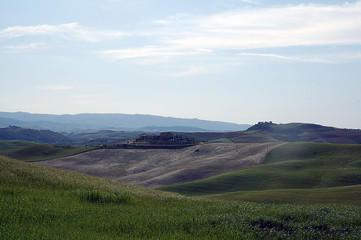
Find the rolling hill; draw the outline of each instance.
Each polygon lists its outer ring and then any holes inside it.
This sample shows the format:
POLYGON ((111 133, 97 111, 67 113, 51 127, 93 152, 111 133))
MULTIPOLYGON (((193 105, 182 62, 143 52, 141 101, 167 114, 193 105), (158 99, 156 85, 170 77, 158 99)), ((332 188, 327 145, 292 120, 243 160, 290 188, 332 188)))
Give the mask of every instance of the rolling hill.
POLYGON ((0 140, 14 140, 29 141, 39 143, 49 144, 72 145, 96 145, 118 143, 127 141, 135 138, 145 132, 137 131, 123 131, 103 130, 95 132, 62 134, 48 130, 43 130, 27 129, 15 126, 10 126, 6 128, 0 128, 0 140))
POLYGON ((36 142, 40 143, 55 144, 67 144, 71 143, 71 140, 65 136, 59 133, 48 130, 42 130, 26 129, 15 126, 10 126, 6 128, 0 128, 0 140, 19 140, 36 142))
POLYGON ((260 165, 241 170, 233 171, 203 180, 188 183, 162 187, 162 190, 170 191, 188 195, 202 195, 221 194, 240 191, 257 191, 281 189, 314 189, 357 185, 361 184, 361 145, 319 144, 321 143, 288 143, 277 148, 269 152, 264 161, 260 165))
POLYGON ((83 146, 58 145, 42 144, 31 142, 15 140, 4 141, 0 141, 0 155, 7 156, 16 159, 26 161, 38 161, 51 159, 64 157, 73 155, 88 151, 95 149, 95 147, 83 146))
POLYGON ((108 144, 124 142, 135 139, 137 137, 143 133, 145 132, 140 131, 124 131, 104 130, 100 130, 102 131, 90 132, 82 132, 66 134, 65 135, 72 140, 72 144, 77 145, 95 145, 108 144))
POLYGON ((34 144, 33 142, 24 141, 20 140, 0 140, 0 153, 1 155, 3 151, 6 151, 18 149, 20 148, 34 144))
MULTIPOLYGON (((47 145, 18 141, 10 141, 0 142, 0 153, 15 158, 28 161, 49 160, 39 163, 41 164, 85 173, 149 187, 161 187, 160 189, 188 195, 218 195, 214 198, 238 199, 250 201, 254 198, 281 202, 299 195, 315 196, 316 203, 321 196, 338 196, 347 191, 352 199, 359 194, 357 185, 361 185, 361 145, 349 143, 358 142, 360 130, 339 129, 312 124, 293 123, 289 124, 274 124, 270 122, 257 124, 246 131, 227 133, 187 133, 187 136, 205 136, 209 140, 211 136, 216 138, 207 143, 181 149, 100 149, 88 152, 95 148, 64 146, 47 145), (321 142, 344 142, 348 144, 312 143, 312 141, 321 142), (237 141, 249 141, 255 139, 255 143, 233 143, 237 141), (284 144, 282 141, 294 142, 299 140, 310 141, 284 144)), ((101 136, 108 136, 117 137, 118 132, 109 130, 90 134, 84 134, 84 139, 89 139, 101 136)), ((312 196, 298 202, 311 201, 312 196)), ((17 131, 23 130, 17 127, 10 127, 17 131)), ((131 135, 135 132, 122 132, 131 135)), ((31 130, 37 132, 45 132, 37 130, 31 130)))
POLYGON ((240 144, 231 144, 213 143, 211 144, 203 144, 181 149, 101 149, 83 153, 68 157, 38 162, 37 164, 65 169, 118 180, 119 181, 150 187, 156 187, 179 183, 189 182, 202 179, 222 173, 251 166, 258 165, 269 151, 282 144, 279 143, 262 143, 240 144))
POLYGON ((241 202, 237 203, 188 198, 179 195, 131 185, 94 177, 88 175, 30 164, 0 156, 0 235, 2 239, 309 239, 357 239, 361 236, 360 223, 361 206, 333 205, 305 205, 249 203, 241 202))
POLYGON ((342 204, 361 205, 361 185, 351 185, 353 186, 348 186, 325 188, 303 189, 278 189, 272 190, 250 191, 243 191, 231 192, 222 194, 208 195, 207 198, 212 199, 219 200, 255 202, 262 203, 279 203, 306 204, 342 204))
POLYGON ((194 133, 184 133, 186 136, 195 138, 201 141, 212 141, 214 142, 227 140, 234 143, 251 142, 295 142, 299 141, 306 142, 332 143, 347 144, 361 144, 361 130, 357 129, 340 129, 332 127, 327 127, 315 124, 299 123, 279 124, 275 124, 271 122, 260 122, 244 131, 216 133, 212 132, 194 133))

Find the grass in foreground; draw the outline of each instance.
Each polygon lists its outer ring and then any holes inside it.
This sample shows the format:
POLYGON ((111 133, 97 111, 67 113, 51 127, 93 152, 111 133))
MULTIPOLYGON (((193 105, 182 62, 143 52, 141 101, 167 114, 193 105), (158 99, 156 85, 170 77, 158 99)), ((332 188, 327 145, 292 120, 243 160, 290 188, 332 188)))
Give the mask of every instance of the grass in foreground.
POLYGON ((310 206, 283 204, 235 203, 219 201, 209 201, 182 197, 176 194, 167 193, 70 172, 38 166, 6 158, 0 156, 0 239, 184 239, 361 239, 361 206, 314 205, 310 206))
MULTIPOLYGON (((361 145, 318 144, 316 143, 289 143, 278 148, 270 152, 266 157, 265 161, 260 165, 246 169, 230 172, 203 180, 194 182, 164 187, 159 189, 190 195, 200 195, 223 194, 231 192, 246 191, 257 191, 283 189, 304 189, 329 188, 342 186, 361 185, 361 145)), ((357 196, 356 202, 360 203, 359 195, 353 195, 353 197, 357 196)), ((272 192, 263 192, 265 196, 272 192)), ((298 198, 295 191, 294 199, 298 198)), ((256 201, 257 194, 253 195, 256 201)), ((319 194, 321 198, 325 194, 319 194)), ((334 190, 325 190, 325 192, 334 190)), ((225 197, 232 195, 224 195, 225 197)))
POLYGON ((66 146, 58 145, 41 144, 23 141, 14 140, 12 141, 0 141, 0 154, 3 155, 20 160, 27 161, 37 161, 53 159, 63 157, 69 156, 88 151, 95 149, 95 147, 83 146, 74 146, 64 145, 66 146))

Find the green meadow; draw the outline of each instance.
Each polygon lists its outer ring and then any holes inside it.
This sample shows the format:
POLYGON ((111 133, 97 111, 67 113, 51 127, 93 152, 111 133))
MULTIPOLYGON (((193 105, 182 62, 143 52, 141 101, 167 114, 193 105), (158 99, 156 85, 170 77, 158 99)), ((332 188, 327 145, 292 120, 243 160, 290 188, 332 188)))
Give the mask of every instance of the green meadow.
POLYGON ((53 159, 63 157, 74 155, 86 151, 92 150, 96 147, 86 146, 57 145, 43 144, 17 140, 6 140, 4 141, 0 141, 0 154, 3 155, 20 160, 27 161, 37 161, 53 159))
POLYGON ((4 151, 17 149, 23 147, 28 146, 34 144, 33 142, 24 141, 20 140, 0 140, 0 152, 2 155, 4 151))
POLYGON ((266 157, 263 163, 257 166, 230 172, 199 181, 188 183, 163 187, 160 189, 187 195, 212 195, 217 194, 217 198, 246 200, 251 201, 280 202, 319 202, 342 203, 346 200, 355 204, 361 204, 360 191, 361 177, 361 145, 328 144, 312 143, 288 143, 270 152, 266 157), (328 195, 338 198, 323 198, 328 195), (299 196, 305 196, 309 195, 301 200, 299 196), (354 186, 352 189, 345 186, 354 186), (344 193, 349 191, 349 195, 344 193))
POLYGON ((250 191, 243 191, 231 192, 222 194, 208 195, 209 198, 214 199, 219 199, 233 201, 246 201, 264 203, 285 203, 308 204, 336 204, 361 205, 361 185, 356 185, 352 186, 348 186, 328 188, 302 189, 280 189, 272 190, 250 191))
POLYGON ((39 166, 0 156, 0 239, 360 239, 361 235, 361 206, 320 204, 315 205, 281 204, 273 204, 242 202, 232 202, 186 197, 177 194, 139 187, 77 173, 39 166))

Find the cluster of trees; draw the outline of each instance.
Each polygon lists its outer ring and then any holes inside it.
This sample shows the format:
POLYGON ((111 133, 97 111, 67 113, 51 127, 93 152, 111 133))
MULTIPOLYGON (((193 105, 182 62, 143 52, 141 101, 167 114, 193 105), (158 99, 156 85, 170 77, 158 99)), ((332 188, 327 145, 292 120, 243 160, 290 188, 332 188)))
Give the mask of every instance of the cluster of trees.
POLYGON ((9 127, 5 128, 0 128, 0 140, 19 140, 36 142, 50 144, 70 144, 71 140, 65 136, 59 133, 48 130, 41 130, 27 129, 11 125, 9 127))
POLYGON ((248 129, 249 130, 267 130, 272 124, 273 126, 273 122, 271 121, 267 122, 267 121, 263 122, 259 122, 255 125, 248 129))
POLYGON ((134 144, 157 145, 192 145, 197 144, 197 141, 193 138, 185 137, 171 133, 172 132, 165 132, 158 135, 148 135, 146 134, 142 135, 134 141, 134 144))

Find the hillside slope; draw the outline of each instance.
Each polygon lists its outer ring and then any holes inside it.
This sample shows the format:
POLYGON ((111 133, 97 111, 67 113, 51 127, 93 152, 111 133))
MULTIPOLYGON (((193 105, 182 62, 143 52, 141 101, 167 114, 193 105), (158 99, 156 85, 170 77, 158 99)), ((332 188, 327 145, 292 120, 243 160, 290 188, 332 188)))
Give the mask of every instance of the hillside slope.
POLYGON ((267 152, 282 144, 280 143, 226 144, 214 144, 204 144, 182 149, 102 149, 84 153, 69 157, 39 162, 38 164, 86 173, 97 176, 110 178, 125 182, 151 187, 156 187, 179 183, 189 182, 206 178, 237 169, 240 169, 260 164, 267 152))
POLYGON ((181 199, 180 195, 171 193, 163 192, 152 189, 127 184, 118 182, 108 179, 99 178, 79 173, 41 166, 5 157, 0 155, 0 187, 3 188, 9 187, 32 188, 66 190, 75 190, 79 189, 86 190, 93 190, 117 192, 127 192, 140 197, 147 197, 157 199, 170 197, 176 199, 181 199))
POLYGON ((14 126, 10 126, 6 128, 0 128, 0 140, 19 140, 36 142, 40 143, 55 144, 67 144, 71 142, 71 140, 63 135, 59 133, 48 130, 42 130, 26 129, 14 126))
POLYGON ((0 140, 0 154, 3 155, 2 152, 5 151, 13 150, 24 147, 34 144, 33 142, 24 141, 20 140, 0 140))
POLYGON ((227 139, 232 142, 238 143, 247 142, 311 142, 328 143, 351 144, 361 144, 361 130, 355 129, 340 129, 331 127, 327 127, 315 124, 298 123, 280 124, 275 124, 271 122, 261 122, 244 131, 238 132, 232 132, 214 133, 210 132, 196 133, 185 133, 186 136, 195 138, 201 141, 217 141, 227 139))
POLYGON ((179 195, 116 182, 106 179, 102 179, 83 174, 39 166, 10 159, 0 156, 0 239, 7 239, 158 239, 315 239, 359 239, 361 235, 360 224, 361 207, 357 206, 333 205, 311 205, 235 203, 188 198, 179 195))
POLYGON ((207 196, 207 198, 220 200, 237 201, 258 202, 261 203, 282 203, 305 204, 322 204, 326 203, 333 204, 340 204, 361 205, 361 185, 353 185, 351 186, 347 186, 327 188, 299 189, 280 189, 272 190, 250 191, 242 191, 232 192, 221 194, 211 195, 207 196))
POLYGON ((182 184, 164 187, 160 189, 190 195, 198 195, 217 194, 240 191, 252 191, 282 189, 300 189, 321 188, 356 185, 361 184, 361 145, 346 145, 330 144, 308 143, 290 143, 279 147, 269 152, 262 164, 249 168, 230 172, 196 182, 182 184))
POLYGON ((14 140, 4 141, 0 141, 0 155, 7 156, 16 159, 26 161, 35 161, 46 160, 63 157, 74 155, 83 152, 89 151, 95 149, 95 147, 81 146, 59 145, 42 144, 24 141, 14 140))

